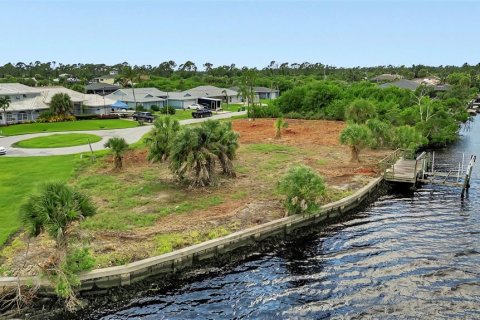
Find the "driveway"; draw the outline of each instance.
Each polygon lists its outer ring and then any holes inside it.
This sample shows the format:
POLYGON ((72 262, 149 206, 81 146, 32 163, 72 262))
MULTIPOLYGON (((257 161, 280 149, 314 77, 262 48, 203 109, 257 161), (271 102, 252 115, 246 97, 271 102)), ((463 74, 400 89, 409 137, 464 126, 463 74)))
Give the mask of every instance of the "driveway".
MULTIPOLYGON (((12 157, 45 156, 64 155, 90 152, 90 145, 84 145, 71 147, 57 148, 43 148, 39 149, 19 148, 12 147, 13 144, 19 141, 36 137, 48 136, 54 134, 85 133, 93 134, 101 137, 102 140, 91 145, 93 151, 101 150, 105 149, 104 145, 107 140, 113 137, 120 137, 125 139, 128 144, 134 143, 140 140, 142 136, 143 136, 151 130, 151 124, 139 127, 123 129, 103 130, 81 131, 71 131, 59 132, 39 133, 22 135, 5 137, 0 137, 0 146, 4 146, 7 150, 7 156, 12 157)), ((181 125, 191 124, 205 121, 213 119, 225 119, 246 114, 246 110, 241 112, 233 112, 215 115, 209 118, 191 119, 183 120, 179 121, 181 125)))

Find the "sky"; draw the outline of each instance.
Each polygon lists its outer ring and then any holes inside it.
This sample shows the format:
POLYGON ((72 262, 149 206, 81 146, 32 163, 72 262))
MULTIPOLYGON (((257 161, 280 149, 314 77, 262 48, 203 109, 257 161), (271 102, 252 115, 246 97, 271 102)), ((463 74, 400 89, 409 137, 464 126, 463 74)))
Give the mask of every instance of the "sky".
POLYGON ((455 65, 480 63, 480 1, 334 1, 312 1, 236 0, 213 1, 94 0, 34 0, 0 0, 1 19, 0 64, 12 62, 54 61, 64 63, 99 63, 112 64, 124 62, 140 65, 157 65, 166 60, 174 60, 179 64, 191 59, 200 68, 206 61, 216 66, 234 63, 239 67, 243 66, 263 68, 273 60, 277 62, 318 62, 339 67, 424 64, 429 65, 455 65))

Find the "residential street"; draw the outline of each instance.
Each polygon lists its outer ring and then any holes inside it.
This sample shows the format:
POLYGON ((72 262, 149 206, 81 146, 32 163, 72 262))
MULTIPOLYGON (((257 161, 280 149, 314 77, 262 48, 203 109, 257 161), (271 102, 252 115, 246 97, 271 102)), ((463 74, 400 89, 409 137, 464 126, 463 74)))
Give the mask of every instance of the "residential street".
MULTIPOLYGON (((3 137, 0 138, 0 146, 7 148, 7 156, 14 157, 44 156, 63 155, 90 152, 89 144, 85 145, 71 147, 57 148, 28 149, 24 148, 15 148, 11 146, 13 144, 19 141, 36 137, 47 136, 54 134, 83 133, 93 134, 102 137, 101 141, 91 144, 93 151, 101 150, 105 149, 104 144, 109 138, 116 137, 121 137, 125 139, 129 145, 136 142, 151 129, 151 125, 143 125, 145 126, 124 129, 104 130, 82 131, 51 132, 47 133, 40 133, 3 137)), ((213 119, 225 119, 246 114, 246 110, 241 112, 233 112, 215 115, 209 118, 191 119, 179 121, 181 125, 191 124, 205 121, 213 119)))

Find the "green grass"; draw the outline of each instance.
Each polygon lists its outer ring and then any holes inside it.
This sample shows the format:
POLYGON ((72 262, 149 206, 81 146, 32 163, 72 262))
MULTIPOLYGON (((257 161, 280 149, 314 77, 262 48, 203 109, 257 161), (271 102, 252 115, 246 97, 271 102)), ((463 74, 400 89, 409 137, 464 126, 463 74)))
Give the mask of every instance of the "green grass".
POLYGON ((28 199, 28 195, 35 191, 37 186, 42 183, 48 181, 66 181, 70 178, 81 161, 79 155, 69 155, 67 156, 41 157, 28 157, 22 158, 6 157, 0 158, 0 241, 0 246, 4 244, 8 237, 19 229, 21 225, 18 216, 18 211, 21 205, 28 199))
POLYGON ((296 148, 288 146, 276 144, 267 144, 259 143, 257 144, 251 144, 247 145, 246 150, 251 152, 266 153, 277 153, 281 152, 286 153, 292 153, 296 152, 296 148))
POLYGON ((23 140, 18 142, 13 145, 14 147, 25 148, 51 148, 66 147, 82 145, 96 142, 101 141, 102 138, 96 135, 91 134, 73 133, 68 134, 54 134, 49 136, 39 137, 23 140))
POLYGON ((47 132, 77 131, 110 129, 129 128, 136 127, 138 122, 118 119, 100 120, 86 120, 65 122, 47 123, 41 123, 21 124, 6 126, 0 128, 0 135, 7 136, 26 134, 32 133, 47 132))

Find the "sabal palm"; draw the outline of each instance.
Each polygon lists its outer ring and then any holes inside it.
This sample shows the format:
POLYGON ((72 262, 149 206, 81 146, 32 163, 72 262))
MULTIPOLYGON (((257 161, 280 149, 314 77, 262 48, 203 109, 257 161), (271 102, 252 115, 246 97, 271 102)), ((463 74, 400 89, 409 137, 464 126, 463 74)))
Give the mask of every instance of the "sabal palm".
POLYGON ((164 116, 166 117, 161 117, 155 120, 153 129, 151 130, 150 135, 146 140, 146 142, 149 147, 148 161, 154 162, 165 161, 169 156, 172 143, 180 128, 179 122, 176 120, 168 116, 164 116))
POLYGON ((20 218, 25 228, 31 237, 39 235, 42 231, 46 231, 50 236, 56 240, 57 246, 61 247, 66 246, 65 237, 67 228, 70 222, 94 215, 97 211, 89 198, 66 184, 58 182, 51 182, 42 186, 39 194, 30 196, 29 201, 20 208, 20 218))
POLYGON ((184 128, 176 137, 172 146, 170 157, 170 167, 174 174, 182 181, 189 171, 193 173, 193 178, 192 185, 201 186, 205 186, 209 185, 213 182, 215 162, 216 155, 211 150, 211 138, 210 134, 200 127, 195 128, 184 128))
POLYGON ((223 123, 216 121, 207 121, 201 124, 204 130, 211 133, 210 144, 211 151, 216 155, 222 168, 222 172, 226 175, 233 177, 236 176, 233 164, 239 144, 238 142, 239 134, 233 131, 231 122, 223 123))
POLYGON ((128 145, 124 138, 123 138, 113 137, 115 138, 111 138, 103 145, 107 148, 109 148, 112 150, 114 157, 115 169, 121 169, 123 165, 122 161, 123 159, 123 154, 127 151, 128 147, 128 145))

